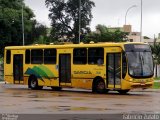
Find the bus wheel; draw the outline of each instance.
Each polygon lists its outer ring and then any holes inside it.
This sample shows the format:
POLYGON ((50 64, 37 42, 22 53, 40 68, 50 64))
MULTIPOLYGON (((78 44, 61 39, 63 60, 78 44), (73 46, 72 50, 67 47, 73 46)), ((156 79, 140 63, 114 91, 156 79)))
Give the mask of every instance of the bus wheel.
POLYGON ((105 84, 103 80, 99 79, 97 79, 94 83, 93 90, 91 91, 98 93, 105 93, 106 89, 105 88, 105 84))
MULTIPOLYGON (((34 76, 30 76, 29 81, 29 88, 33 89, 34 90, 40 89, 41 86, 38 86, 38 82, 36 77, 34 76)), ((42 85, 42 87, 43 87, 43 86, 42 85)), ((41 89, 42 89, 42 88, 41 87, 41 89)))
POLYGON ((117 91, 121 94, 127 94, 128 91, 129 93, 129 90, 119 90, 117 91))
POLYGON ((62 87, 51 87, 53 91, 61 91, 62 89, 62 87))

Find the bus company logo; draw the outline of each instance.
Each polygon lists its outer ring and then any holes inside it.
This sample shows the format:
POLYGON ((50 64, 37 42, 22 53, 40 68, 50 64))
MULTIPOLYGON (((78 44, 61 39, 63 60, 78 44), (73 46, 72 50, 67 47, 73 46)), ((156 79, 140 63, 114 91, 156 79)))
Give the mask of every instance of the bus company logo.
POLYGON ((49 79, 54 77, 55 76, 51 70, 46 67, 42 65, 38 65, 40 66, 35 66, 32 68, 28 68, 25 73, 25 74, 30 75, 35 75, 35 76, 43 81, 43 77, 49 79))
POLYGON ((74 74, 93 74, 89 71, 74 71, 74 74))

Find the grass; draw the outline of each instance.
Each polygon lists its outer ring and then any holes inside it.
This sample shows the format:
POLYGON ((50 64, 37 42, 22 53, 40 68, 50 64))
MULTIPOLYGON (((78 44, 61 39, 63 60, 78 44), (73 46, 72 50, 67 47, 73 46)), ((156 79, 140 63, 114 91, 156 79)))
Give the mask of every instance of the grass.
POLYGON ((158 78, 154 78, 154 80, 160 80, 160 77, 156 77, 158 78))
POLYGON ((0 57, 0 61, 3 61, 3 59, 4 58, 0 57))
POLYGON ((160 89, 160 82, 154 82, 154 84, 153 88, 156 89, 160 89))

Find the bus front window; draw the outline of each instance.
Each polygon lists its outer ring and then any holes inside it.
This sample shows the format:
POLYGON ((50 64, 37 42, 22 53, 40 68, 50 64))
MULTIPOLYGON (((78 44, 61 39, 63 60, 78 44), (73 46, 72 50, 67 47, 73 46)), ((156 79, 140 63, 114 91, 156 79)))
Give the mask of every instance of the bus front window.
POLYGON ((138 48, 134 47, 130 47, 129 50, 126 50, 126 53, 128 61, 128 66, 129 74, 134 77, 149 77, 153 75, 153 65, 152 54, 150 50, 148 45, 147 44, 148 48, 147 49, 146 45, 142 46, 144 45, 141 45, 142 47, 139 46, 138 48))

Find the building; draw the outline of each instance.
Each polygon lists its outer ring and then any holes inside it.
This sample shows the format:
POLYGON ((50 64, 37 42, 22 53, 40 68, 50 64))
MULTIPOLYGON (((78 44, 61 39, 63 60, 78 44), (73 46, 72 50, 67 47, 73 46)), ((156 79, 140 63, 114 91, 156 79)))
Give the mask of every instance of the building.
MULTIPOLYGON (((142 41, 140 41, 141 33, 140 32, 132 31, 132 26, 130 25, 125 25, 122 27, 111 27, 107 28, 111 31, 114 31, 118 29, 121 31, 125 32, 129 33, 128 34, 127 38, 129 42, 147 42, 145 43, 153 44, 154 43, 154 39, 146 37, 145 35, 145 37, 143 36, 141 40, 142 41)), ((159 36, 157 40, 157 42, 160 42, 160 33, 159 36)))
POLYGON ((112 32, 112 31, 115 32, 113 31, 119 30, 123 32, 127 32, 128 34, 128 36, 127 37, 129 42, 140 42, 140 36, 141 36, 140 32, 133 32, 132 30, 132 26, 130 25, 125 25, 122 27, 111 27, 107 28, 112 32))
MULTIPOLYGON (((145 42, 151 44, 155 43, 154 42, 154 39, 150 38, 146 36, 144 36, 141 38, 141 33, 141 32, 132 31, 132 25, 125 25, 122 27, 112 27, 110 26, 106 28, 111 32, 116 32, 114 31, 119 30, 123 32, 127 32, 128 33, 127 40, 129 42, 145 42), (140 41, 140 37, 141 39, 140 41)), ((160 44, 160 32, 156 41, 157 42, 159 42, 160 44)), ((100 33, 100 31, 98 30, 96 30, 95 33, 100 33)))
MULTIPOLYGON (((141 33, 140 32, 136 32, 132 31, 132 26, 130 25, 124 25, 123 27, 123 31, 128 33, 128 34, 127 38, 128 36, 128 41, 131 42, 140 42, 141 33)), ((143 42, 143 37, 141 41, 143 42)))

